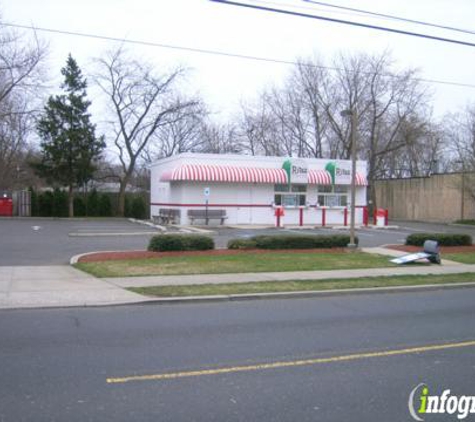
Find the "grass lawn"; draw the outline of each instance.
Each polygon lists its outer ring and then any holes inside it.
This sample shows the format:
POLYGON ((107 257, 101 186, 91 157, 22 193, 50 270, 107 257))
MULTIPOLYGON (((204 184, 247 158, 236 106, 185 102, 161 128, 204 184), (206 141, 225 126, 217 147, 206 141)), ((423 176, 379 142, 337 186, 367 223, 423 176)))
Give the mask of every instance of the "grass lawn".
POLYGON ((453 253, 443 254, 442 258, 465 264, 475 264, 475 253, 471 252, 461 252, 457 253, 453 253))
POLYGON ((339 289, 366 288, 375 287, 406 286, 416 285, 475 282, 475 273, 460 273, 462 274, 444 275, 425 275, 403 276, 374 277, 342 279, 308 280, 269 282, 238 283, 220 284, 191 285, 187 286, 161 286, 134 288, 127 289, 140 294, 151 296, 168 297, 193 296, 203 296, 260 293, 303 291, 321 291, 339 289))
POLYGON ((117 277, 163 275, 204 274, 256 272, 274 272, 320 270, 372 268, 395 266, 389 262, 390 257, 360 252, 334 253, 302 253, 271 252, 259 254, 252 254, 188 256, 161 257, 157 259, 143 259, 81 263, 75 264, 76 268, 89 273, 97 277, 117 277))

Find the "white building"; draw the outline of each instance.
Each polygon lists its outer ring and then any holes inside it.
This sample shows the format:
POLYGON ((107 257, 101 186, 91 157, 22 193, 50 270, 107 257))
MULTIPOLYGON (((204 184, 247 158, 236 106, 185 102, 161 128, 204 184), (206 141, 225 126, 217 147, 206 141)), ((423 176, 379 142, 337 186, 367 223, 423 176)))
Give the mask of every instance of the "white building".
MULTIPOLYGON (((190 224, 190 215, 202 214, 208 212, 213 216, 213 210, 219 210, 226 215, 226 224, 239 225, 275 225, 277 220, 276 215, 276 208, 282 206, 284 210, 283 222, 287 225, 310 225, 317 226, 349 224, 349 211, 351 176, 351 160, 314 159, 186 153, 159 160, 151 166, 151 216, 157 216, 172 211, 176 217, 175 221, 182 225, 190 224)), ((367 165, 365 161, 358 161, 356 176, 356 224, 362 224, 365 218, 367 165)), ((219 219, 211 219, 209 224, 221 224, 219 219)))

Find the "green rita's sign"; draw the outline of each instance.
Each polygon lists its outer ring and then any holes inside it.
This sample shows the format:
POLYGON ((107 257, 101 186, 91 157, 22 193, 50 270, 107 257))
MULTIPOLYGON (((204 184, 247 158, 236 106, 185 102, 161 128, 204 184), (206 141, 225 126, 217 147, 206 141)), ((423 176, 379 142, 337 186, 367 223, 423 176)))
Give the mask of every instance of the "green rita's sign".
POLYGON ((308 184, 308 167, 307 163, 303 160, 299 159, 289 159, 284 162, 282 168, 286 171, 288 178, 290 184, 308 184))
POLYGON ((331 161, 326 164, 325 169, 330 175, 332 180, 332 185, 347 185, 351 184, 351 162, 343 161, 331 161))

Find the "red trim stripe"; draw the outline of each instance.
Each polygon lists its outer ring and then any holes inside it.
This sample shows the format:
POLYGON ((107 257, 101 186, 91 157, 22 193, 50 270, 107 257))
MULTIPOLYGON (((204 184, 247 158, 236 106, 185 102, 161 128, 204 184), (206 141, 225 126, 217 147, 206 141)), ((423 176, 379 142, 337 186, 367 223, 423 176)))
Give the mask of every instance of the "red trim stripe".
MULTIPOLYGON (((265 208, 274 208, 274 205, 270 204, 226 204, 218 203, 216 204, 208 204, 208 207, 227 207, 231 208, 236 207, 265 208)), ((205 203, 164 203, 154 202, 150 204, 151 206, 182 207, 205 207, 205 203)), ((314 205, 309 205, 308 208, 317 208, 317 210, 326 211, 332 211, 331 208, 318 208, 314 205)), ((299 207, 295 208, 284 208, 288 211, 297 210, 302 209, 299 207)), ((355 208, 358 209, 363 209, 366 207, 363 205, 356 205, 355 208)), ((341 207, 336 210, 341 211, 341 207)))

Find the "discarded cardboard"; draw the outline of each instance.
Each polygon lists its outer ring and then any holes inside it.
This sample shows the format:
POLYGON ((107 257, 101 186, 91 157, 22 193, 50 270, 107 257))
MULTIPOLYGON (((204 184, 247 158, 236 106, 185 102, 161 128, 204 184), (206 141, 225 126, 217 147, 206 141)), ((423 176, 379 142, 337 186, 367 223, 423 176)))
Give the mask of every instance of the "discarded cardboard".
POLYGON ((440 251, 439 247, 438 242, 431 240, 426 240, 424 243, 423 251, 406 255, 390 260, 390 262, 397 264, 405 264, 416 261, 422 259, 426 259, 433 263, 437 264, 441 264, 440 251))

